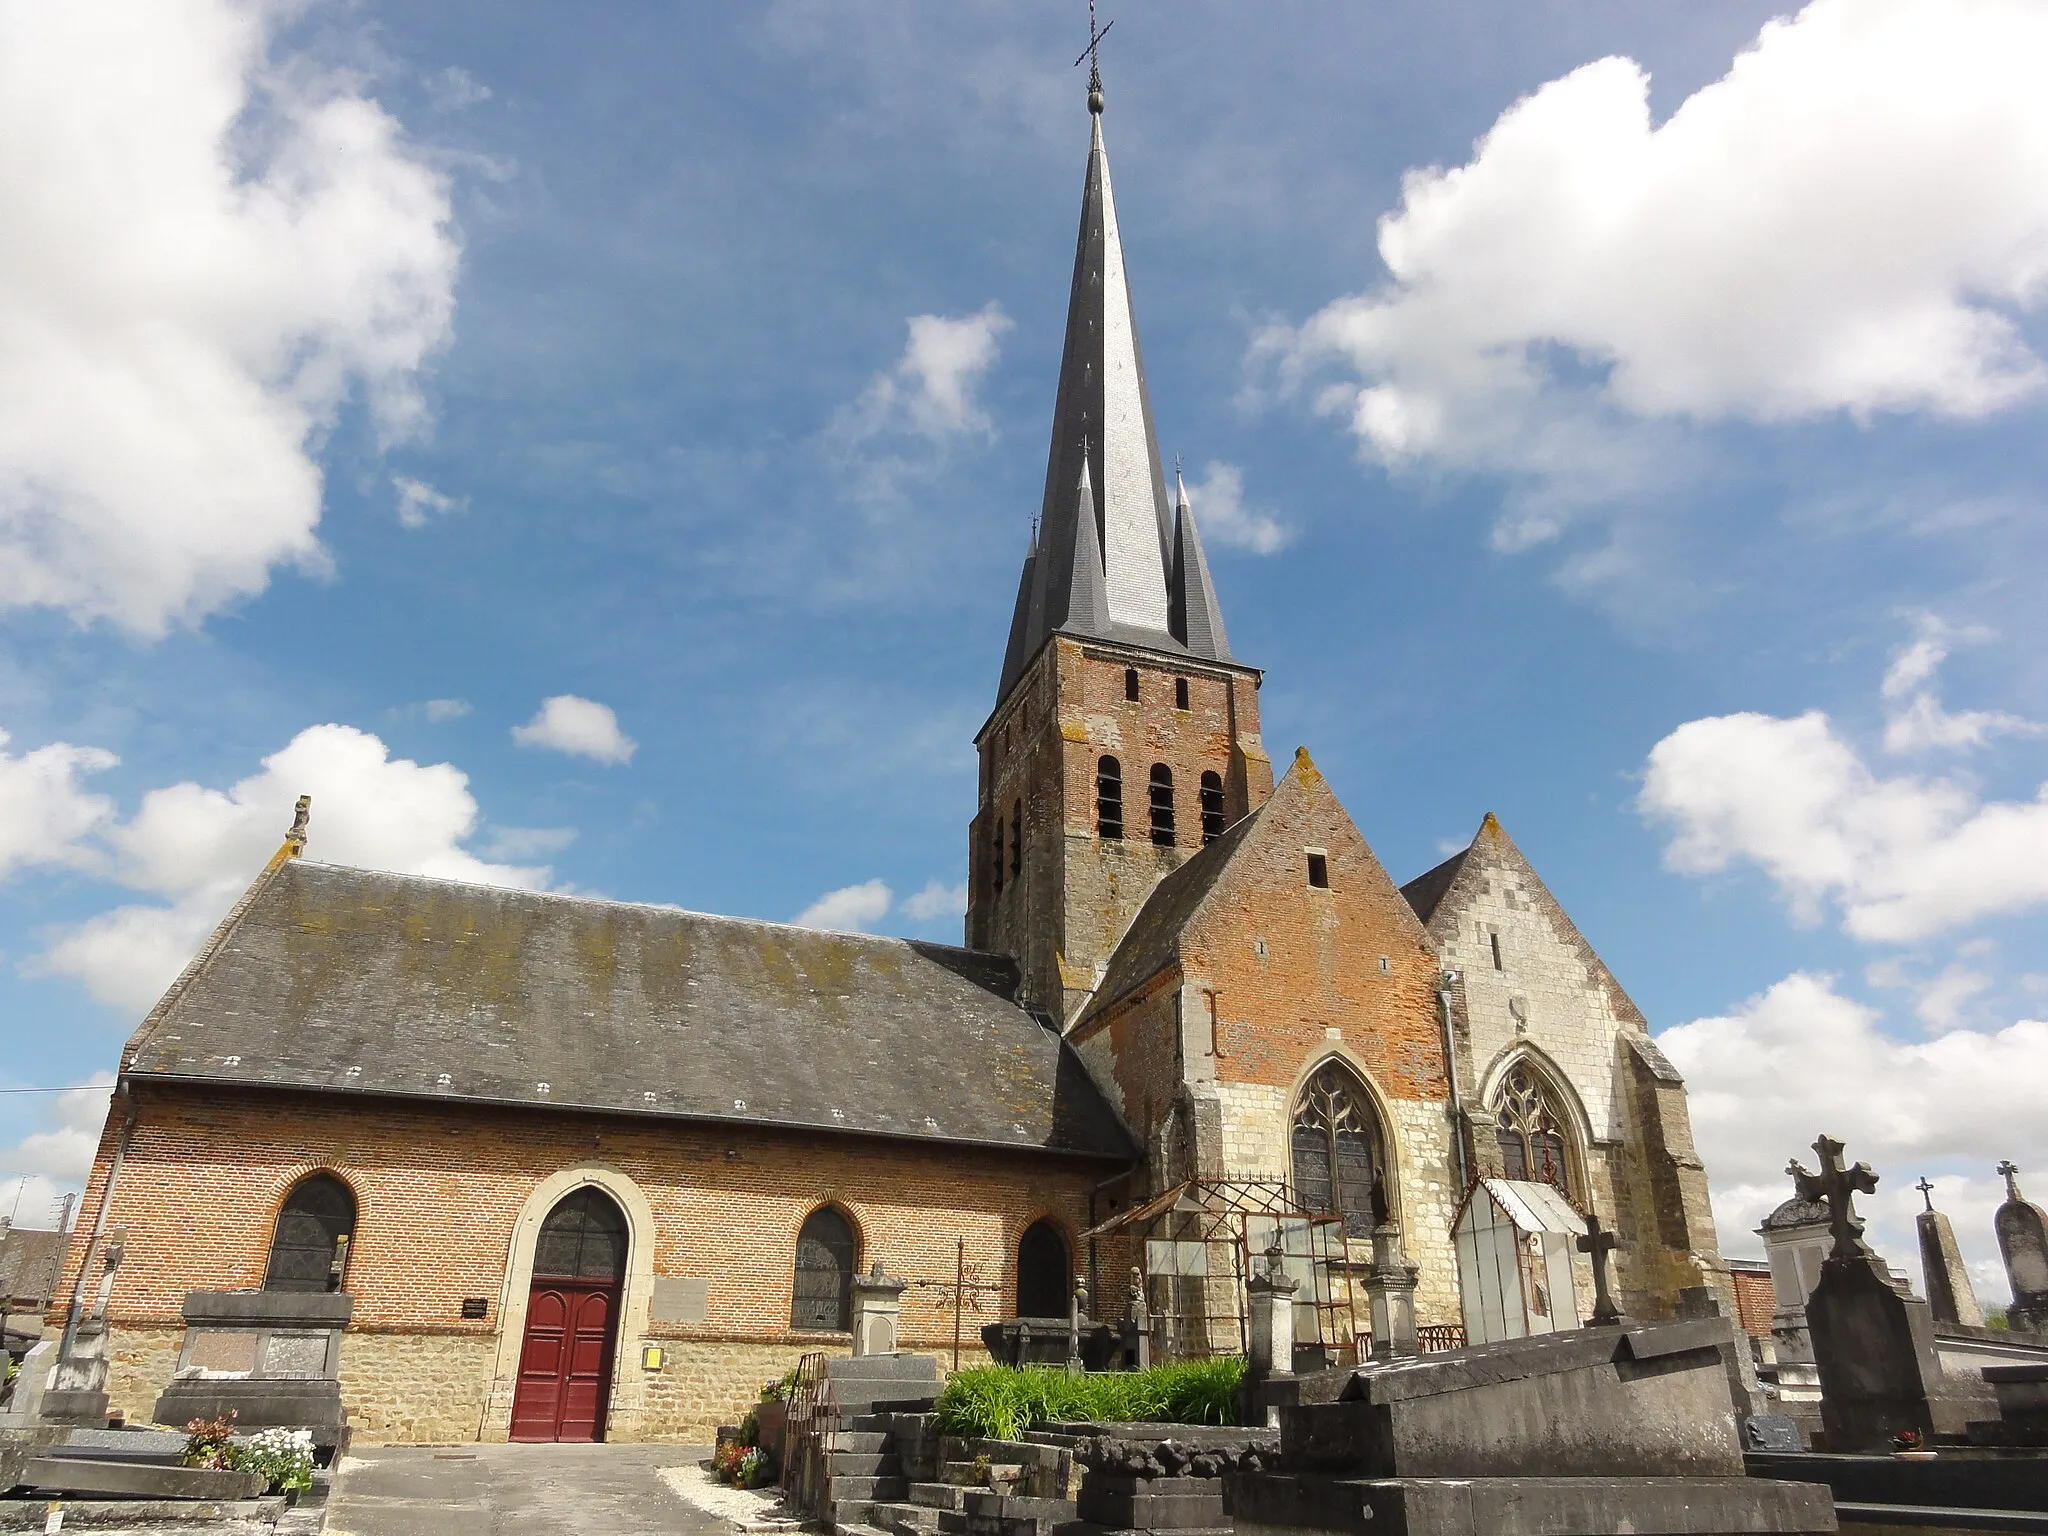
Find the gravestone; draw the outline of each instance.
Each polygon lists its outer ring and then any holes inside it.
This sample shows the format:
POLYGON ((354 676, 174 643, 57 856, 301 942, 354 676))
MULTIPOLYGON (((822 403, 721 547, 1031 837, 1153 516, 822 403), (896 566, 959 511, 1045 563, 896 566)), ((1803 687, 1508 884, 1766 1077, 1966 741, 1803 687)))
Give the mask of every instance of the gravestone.
MULTIPOLYGON (((1418 1351, 1414 1296, 1420 1272, 1403 1251, 1401 1225, 1387 1214, 1373 1227, 1373 1259, 1363 1284, 1368 1297, 1373 1360, 1382 1360, 1413 1357, 1418 1351)), ((1375 1204, 1384 1206, 1380 1185, 1374 1185, 1375 1204)))
POLYGON ((1999 1163, 1997 1171, 2006 1178, 2008 1197, 1994 1215, 1994 1225, 2012 1293, 2012 1303, 2008 1311, 2009 1326, 2016 1332, 2048 1333, 2048 1213, 2022 1196, 2017 1181, 2018 1167, 2009 1160, 1999 1163))
POLYGON ((1608 1257, 1617 1245, 1615 1235, 1603 1229, 1597 1213, 1589 1211, 1586 1216, 1587 1233, 1575 1239, 1576 1250, 1590 1256, 1595 1290, 1595 1302, 1589 1326, 1618 1326, 1627 1321, 1612 1296, 1607 1270, 1608 1257))
POLYGON ((1630 1531, 1686 1536, 1833 1532, 1837 1523, 1825 1488, 1746 1477, 1728 1386, 1728 1331, 1721 1319, 1645 1324, 1624 1320, 1362 1367, 1351 1374, 1337 1402, 1282 1407, 1278 1458, 1224 1477, 1224 1500, 1237 1536, 1300 1536, 1307 1532, 1343 1532, 1351 1536, 1524 1536, 1630 1531))
POLYGON ((1934 1321, 1976 1328, 1984 1327, 1984 1318, 1947 1216, 1931 1206, 1932 1183, 1924 1177, 1915 1187, 1921 1191, 1927 1208, 1915 1216, 1922 1261, 1926 1295, 1934 1321))
POLYGON ((1818 1173, 1807 1172, 1795 1159, 1788 1167, 1800 1199, 1827 1205, 1833 1244, 1806 1308, 1822 1395, 1821 1414, 1826 1450, 1831 1453, 1881 1453, 1890 1450, 1895 1436, 1911 1433, 1930 1444, 1935 1430, 1933 1400, 1940 1392, 1942 1380, 1928 1303, 1898 1294, 1884 1265, 1861 1238, 1865 1223, 1854 1212, 1853 1195, 1874 1192, 1879 1180, 1868 1164, 1842 1165, 1843 1143, 1823 1133, 1814 1144, 1821 1165, 1818 1173))
POLYGON ((1250 1423, 1277 1427, 1278 1403, 1293 1400, 1294 1310, 1299 1282, 1286 1273, 1284 1257, 1277 1237, 1265 1256, 1265 1267, 1247 1278, 1248 1345, 1246 1368, 1239 1392, 1241 1418, 1250 1423))
POLYGON ((216 1419, 234 1412, 238 1429, 299 1428, 311 1430, 316 1446, 327 1452, 346 1445, 348 1425, 338 1378, 343 1332, 352 1317, 352 1298, 344 1292, 188 1292, 183 1309, 186 1330, 174 1376, 152 1409, 155 1423, 181 1427, 193 1419, 216 1419))

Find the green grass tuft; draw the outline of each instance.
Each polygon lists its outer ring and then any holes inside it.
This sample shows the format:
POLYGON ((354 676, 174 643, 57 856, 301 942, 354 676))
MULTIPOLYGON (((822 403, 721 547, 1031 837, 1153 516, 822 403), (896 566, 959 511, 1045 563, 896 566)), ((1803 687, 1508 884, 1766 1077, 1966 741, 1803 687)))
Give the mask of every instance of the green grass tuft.
POLYGON ((974 1438, 1017 1440, 1035 1424, 1057 1421, 1150 1422, 1225 1425, 1235 1422, 1237 1393, 1245 1364, 1240 1357, 1220 1357, 1206 1360, 1165 1364, 1140 1372, 1071 1373, 1051 1367, 981 1367, 957 1372, 948 1382, 935 1405, 942 1433, 974 1438))

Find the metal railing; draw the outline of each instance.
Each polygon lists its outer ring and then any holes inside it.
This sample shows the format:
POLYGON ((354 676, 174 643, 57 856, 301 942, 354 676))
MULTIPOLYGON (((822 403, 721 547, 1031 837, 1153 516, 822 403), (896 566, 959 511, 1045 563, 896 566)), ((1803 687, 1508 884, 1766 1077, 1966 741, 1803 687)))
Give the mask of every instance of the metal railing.
POLYGON ((788 1401, 780 1482, 789 1505, 804 1516, 819 1513, 827 1491, 829 1463, 826 1437, 829 1420, 824 1394, 825 1352, 802 1355, 788 1401))
POLYGON ((1420 1325, 1417 1330, 1417 1344, 1421 1353, 1436 1353, 1466 1347, 1466 1333, 1463 1324, 1420 1325))

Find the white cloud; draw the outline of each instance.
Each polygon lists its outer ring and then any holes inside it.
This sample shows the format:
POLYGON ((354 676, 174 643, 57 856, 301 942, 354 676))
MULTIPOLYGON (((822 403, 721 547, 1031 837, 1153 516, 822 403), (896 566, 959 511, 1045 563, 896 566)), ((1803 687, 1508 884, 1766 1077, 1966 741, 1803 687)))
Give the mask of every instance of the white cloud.
POLYGON ((428 78, 427 87, 430 99, 437 110, 458 111, 492 98, 492 91, 461 66, 451 66, 428 78))
POLYGON ((117 757, 101 749, 55 743, 15 756, 5 751, 9 734, 0 730, 0 879, 21 866, 89 863, 90 857, 78 841, 113 816, 113 803, 108 798, 87 792, 80 783, 82 776, 115 766, 117 757))
MULTIPOLYGON (((1707 718, 1683 724, 1652 748, 1637 805, 1645 814, 1674 828, 1663 862, 1677 872, 1708 875, 1747 861, 1774 880, 1799 922, 1817 922, 1830 901, 1839 907, 1844 931, 1865 942, 1908 943, 1988 916, 2018 912, 2048 900, 2048 783, 2032 801, 1984 801, 1969 783, 1954 777, 1875 774, 1820 711, 1788 719, 1750 713, 1707 718)), ((1973 746, 1991 729, 2033 728, 2009 716, 1946 714, 1931 688, 1943 654, 1938 632, 1923 625, 1921 637, 1894 660, 1883 690, 1894 710, 1886 744, 1900 745, 1899 721, 1913 720, 1911 746, 1973 746)), ((1931 1004, 1937 1019, 1966 999, 1953 985, 1931 1004)))
MULTIPOLYGON (((1346 418, 1369 456, 1391 465, 1426 462, 1588 482, 1599 495, 1643 472, 1652 445, 1617 446, 1617 430, 1657 419, 1787 421, 1845 412, 1907 411, 1976 418, 2038 392, 2048 376, 2013 316, 2048 294, 2048 99, 2038 87, 2048 63, 2048 11, 2033 0, 1816 0, 1792 19, 1770 22, 1722 78, 1695 92, 1661 125, 1651 120, 1646 74, 1629 59, 1603 58, 1546 85, 1502 114, 1465 166, 1410 171, 1399 208, 1381 219, 1379 250, 1391 279, 1374 291, 1332 302, 1297 331, 1275 330, 1259 344, 1297 385, 1321 378, 1318 407, 1346 418)), ((1554 508, 1501 530, 1507 544, 1532 542, 1557 530, 1554 508)))
POLYGON ((610 764, 629 763, 638 744, 620 730, 614 711, 606 705, 570 694, 546 698, 532 721, 512 729, 512 737, 518 745, 545 748, 610 764))
POLYGON ((103 1001, 135 1014, 152 1004, 281 843, 299 794, 314 797, 307 855, 334 863, 481 883, 537 889, 547 883, 548 869, 490 861, 461 846, 476 830, 480 812, 463 773, 449 763, 426 765, 392 757, 380 738, 345 725, 327 724, 304 729, 281 750, 262 760, 262 771, 219 791, 188 782, 150 791, 131 820, 99 826, 89 848, 103 870, 118 882, 161 899, 159 904, 121 906, 59 933, 39 963, 52 972, 73 976, 103 1001))
POLYGON ((83 1191, 106 1117, 114 1076, 102 1070, 86 1080, 92 1086, 51 1095, 43 1104, 40 1117, 45 1126, 0 1151, 0 1214, 12 1214, 16 1225, 24 1229, 55 1230, 60 1215, 62 1195, 83 1191))
POLYGON ((394 476, 392 482, 398 494, 397 513, 401 525, 410 529, 422 528, 433 517, 466 507, 466 500, 452 497, 417 479, 404 476, 394 476))
POLYGON ((566 849, 579 835, 577 829, 564 827, 540 828, 507 826, 490 829, 482 836, 481 849, 484 855, 495 860, 518 861, 552 856, 566 849))
POLYGON ((918 922, 928 922, 964 914, 967 904, 967 890, 965 882, 950 885, 935 877, 901 904, 906 917, 918 922))
POLYGON ((1955 642, 1974 643, 1991 638, 1990 632, 1979 627, 1955 628, 1928 614, 1919 618, 1917 638, 1897 652, 1881 686, 1889 710, 1883 743, 1894 754, 1976 748, 1998 734, 2039 735, 2043 727, 2016 715, 1990 711, 1947 712, 1935 686, 1937 674, 1955 642))
MULTIPOLYGON (((2003 1191, 1991 1170, 2002 1157, 2039 1167, 2048 1159, 2048 1122, 2039 1113, 2039 1083, 2048 1069, 2048 1022, 2024 1019, 1998 1031, 1952 1030, 1929 1040, 1897 1041, 1880 1031, 1876 1011, 1838 993, 1831 977, 1794 973, 1724 1017, 1705 1018, 1663 1032, 1658 1042, 1687 1078, 1694 1134, 1713 1187, 1717 1223, 1725 1251, 1756 1250, 1750 1231, 1792 1191, 1783 1165, 1795 1155, 1813 1167, 1810 1144, 1822 1130, 1847 1142, 1849 1158, 1870 1161, 1881 1177, 1879 1194, 1858 1204, 1872 1223, 1871 1238, 1888 1259, 1920 1278, 1911 1216, 1922 1203, 1911 1187, 1923 1173, 1936 1175, 1941 1206, 1949 1212, 1962 1244, 1982 1262, 1993 1253, 1989 1218, 2003 1191)), ((2002 1301, 2002 1288, 1979 1299, 2002 1301)))
POLYGON ((1276 553, 1292 541, 1295 531, 1262 508, 1249 507, 1244 503, 1242 470, 1236 466, 1216 461, 1206 462, 1202 479, 1186 487, 1204 541, 1246 550, 1263 556, 1276 553))
POLYGON ((796 926, 849 932, 867 932, 891 910, 894 895, 885 881, 874 879, 863 883, 828 892, 809 905, 793 921, 796 926))
POLYGON ((998 357, 1001 337, 1013 323, 993 301, 976 313, 958 318, 927 314, 908 319, 908 338, 903 355, 893 367, 874 376, 856 402, 835 420, 835 434, 854 442, 884 432, 909 432, 935 440, 991 432, 992 424, 975 399, 978 386, 998 357))
POLYGON ((431 723, 443 723, 466 716, 473 712, 473 706, 466 701, 459 699, 432 699, 424 702, 422 709, 426 719, 431 723))
POLYGON ((446 186, 351 74, 271 54, 272 29, 297 8, 274 0, 69 0, 0 8, 0 438, 0 606, 41 605, 153 635, 262 589, 278 564, 318 567, 322 476, 311 452, 347 398, 365 397, 387 442, 424 425, 419 370, 449 336, 458 256, 446 186))

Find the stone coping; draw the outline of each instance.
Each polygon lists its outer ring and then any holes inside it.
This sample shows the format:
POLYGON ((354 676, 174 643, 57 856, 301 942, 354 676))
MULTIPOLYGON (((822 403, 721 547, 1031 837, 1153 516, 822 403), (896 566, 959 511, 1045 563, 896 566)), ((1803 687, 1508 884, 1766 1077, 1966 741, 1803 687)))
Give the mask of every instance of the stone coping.
POLYGON ((1582 1370, 1626 1360, 1645 1362, 1730 1346, 1733 1336, 1729 1322, 1716 1318, 1611 1328, 1583 1328, 1426 1355, 1355 1369, 1339 1399, 1383 1404, 1467 1390, 1540 1376, 1582 1370))
POLYGON ((184 1323, 192 1326, 332 1329, 345 1328, 352 1319, 354 1298, 347 1292, 232 1291, 228 1292, 195 1291, 187 1293, 181 1312, 184 1323))

